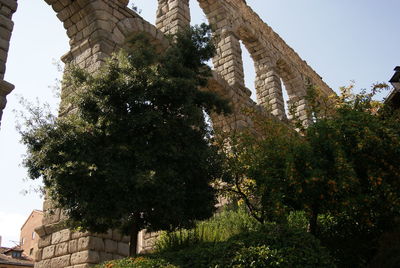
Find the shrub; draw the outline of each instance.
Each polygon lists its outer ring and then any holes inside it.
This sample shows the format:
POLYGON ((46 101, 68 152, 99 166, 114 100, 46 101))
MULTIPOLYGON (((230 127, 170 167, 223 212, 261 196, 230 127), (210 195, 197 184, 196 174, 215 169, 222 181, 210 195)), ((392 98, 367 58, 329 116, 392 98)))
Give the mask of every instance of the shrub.
POLYGON ((256 220, 248 215, 244 208, 239 208, 235 210, 225 209, 208 220, 198 222, 194 228, 189 230, 184 229, 174 232, 163 232, 156 244, 156 250, 159 251, 178 250, 203 242, 210 242, 214 243, 228 240, 231 237, 240 233, 258 230, 261 226, 256 220))
POLYGON ((313 267, 317 268, 326 267, 335 267, 328 253, 320 244, 318 240, 311 235, 300 230, 296 230, 286 227, 271 224, 262 227, 257 231, 245 232, 234 236, 226 241, 218 242, 202 242, 187 248, 175 251, 166 251, 158 253, 158 256, 179 267, 292 267, 313 267))
POLYGON ((147 258, 143 256, 138 256, 140 257, 132 258, 132 257, 119 260, 110 261, 105 263, 104 264, 95 266, 94 268, 127 268, 131 267, 140 268, 177 268, 177 266, 175 266, 160 258, 147 258))
POLYGON ((272 223, 261 225, 248 215, 245 210, 240 208, 236 211, 225 210, 208 220, 201 222, 192 230, 184 230, 171 233, 164 233, 157 245, 157 249, 155 253, 133 259, 132 258, 109 263, 99 267, 105 268, 156 267, 166 267, 170 268, 177 267, 187 268, 198 267, 226 268, 250 267, 325 268, 335 267, 327 250, 321 246, 319 240, 310 234, 304 231, 303 216, 301 212, 292 215, 288 226, 277 225, 272 223))

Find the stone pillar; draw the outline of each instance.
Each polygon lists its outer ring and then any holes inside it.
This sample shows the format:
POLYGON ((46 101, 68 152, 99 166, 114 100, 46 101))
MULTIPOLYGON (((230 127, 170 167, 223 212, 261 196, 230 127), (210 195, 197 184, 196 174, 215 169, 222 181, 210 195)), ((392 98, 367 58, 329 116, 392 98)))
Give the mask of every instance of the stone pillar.
MULTIPOLYGON (((57 16, 63 23, 70 41, 71 50, 61 58, 67 66, 72 64, 94 73, 118 47, 112 36, 118 22, 126 18, 133 18, 137 15, 126 7, 127 0, 112 1, 94 0, 88 1, 54 0, 44 0, 57 12, 57 16)), ((42 225, 35 230, 39 236, 38 249, 35 254, 35 268, 85 268, 109 260, 122 258, 129 255, 129 237, 121 235, 118 231, 110 230, 104 234, 99 234, 87 232, 81 232, 67 229, 65 225, 66 217, 62 211, 54 206, 50 200, 46 199, 43 205, 44 216, 42 225)), ((73 93, 70 89, 62 87, 60 116, 70 112, 71 108, 65 100, 68 95, 73 93)))
POLYGON ((17 0, 0 0, 0 127, 1 125, 2 112, 6 105, 6 96, 14 89, 13 85, 5 81, 4 82, 4 77, 6 69, 6 64, 8 53, 10 39, 14 24, 12 21, 12 14, 16 11, 17 7, 17 0))
POLYGON ((190 25, 190 19, 191 21, 190 15, 189 0, 158 0, 158 6, 156 23, 156 27, 166 34, 173 34, 180 30, 185 28, 190 25))
POLYGON ((282 82, 280 77, 274 69, 270 69, 268 70, 257 70, 256 86, 257 96, 258 103, 263 106, 268 110, 274 115, 281 119, 286 119, 286 115, 284 107, 284 101, 282 91, 282 82))
POLYGON ((243 64, 242 57, 242 51, 240 45, 240 40, 232 32, 224 30, 215 32, 220 37, 219 41, 216 46, 217 46, 217 55, 214 57, 213 62, 216 71, 227 81, 229 85, 234 86, 245 87, 244 78, 243 64))

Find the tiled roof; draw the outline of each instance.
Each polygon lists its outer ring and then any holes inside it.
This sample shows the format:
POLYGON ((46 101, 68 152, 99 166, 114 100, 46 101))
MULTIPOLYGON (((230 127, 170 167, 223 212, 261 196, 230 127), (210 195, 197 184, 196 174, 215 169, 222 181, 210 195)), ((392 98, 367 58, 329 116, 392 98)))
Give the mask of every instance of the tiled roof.
POLYGON ((6 264, 19 266, 26 267, 32 267, 34 266, 33 261, 31 261, 24 259, 19 259, 13 258, 4 254, 0 254, 0 264, 6 264))
POLYGON ((30 260, 23 255, 22 256, 21 258, 12 258, 11 256, 7 255, 6 254, 12 251, 16 251, 20 252, 22 251, 20 247, 8 248, 4 247, 0 247, 0 264, 5 264, 18 266, 25 267, 32 267, 34 266, 33 261, 30 260))
POLYGON ((1 253, 7 254, 7 253, 12 251, 23 252, 23 250, 20 246, 16 246, 12 248, 2 248, 5 250, 1 253))

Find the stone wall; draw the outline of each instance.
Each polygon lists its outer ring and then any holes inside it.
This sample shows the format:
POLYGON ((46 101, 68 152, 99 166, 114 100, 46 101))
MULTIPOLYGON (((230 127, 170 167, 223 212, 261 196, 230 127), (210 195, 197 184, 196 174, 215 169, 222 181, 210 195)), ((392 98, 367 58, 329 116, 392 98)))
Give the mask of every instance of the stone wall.
MULTIPOLYGON (((243 112, 243 108, 250 108, 266 114, 270 112, 282 120, 287 120, 282 93, 282 80, 289 97, 289 103, 297 103, 297 114, 306 124, 308 119, 305 96, 307 84, 315 84, 325 96, 335 94, 310 67, 267 25, 254 13, 244 0, 198 0, 200 5, 212 26, 217 39, 217 54, 213 60, 214 68, 213 75, 206 89, 215 92, 229 100, 233 108, 232 116, 211 115, 214 127, 226 131, 252 126, 251 119, 243 112), (244 44, 250 53, 256 69, 255 85, 257 93, 257 103, 250 99, 251 91, 245 87, 241 46, 240 41, 244 44)), ((70 41, 70 51, 61 58, 67 65, 75 64, 94 73, 111 53, 124 46, 131 36, 139 32, 145 33, 155 42, 166 48, 168 42, 164 34, 174 33, 190 24, 190 13, 189 0, 158 0, 156 27, 127 7, 129 0, 44 0, 50 5, 65 28, 70 41)), ((50 201, 46 200, 43 207, 45 214, 42 226, 36 229, 40 237, 36 258, 35 268, 81 268, 110 259, 120 258, 128 254, 128 237, 124 237, 115 231, 110 231, 106 234, 83 233, 66 229, 63 224, 65 217, 61 210, 53 208, 50 201)), ((0 112, 5 106, 5 96, 12 89, 11 85, 3 81, 9 40, 12 28, 11 16, 16 8, 16 0, 0 0, 0 8, 1 14, 0 27, 0 112)), ((142 232, 139 238, 139 250, 149 251, 156 235, 142 232)), ((68 112, 68 106, 61 102, 61 115, 68 112)), ((65 87, 62 92, 62 99, 71 92, 65 87)))
POLYGON ((6 64, 10 42, 11 35, 13 28, 14 24, 11 19, 13 14, 17 8, 17 4, 16 0, 0 0, 0 127, 3 110, 6 105, 6 96, 13 90, 14 86, 4 80, 4 77, 6 69, 6 64))
POLYGON ((240 41, 245 45, 254 62, 256 73, 255 84, 258 104, 271 110, 274 115, 282 119, 286 118, 282 93, 282 81, 286 88, 289 99, 289 104, 297 104, 297 114, 303 121, 307 121, 307 106, 305 98, 307 85, 311 84, 316 85, 323 95, 335 94, 316 72, 290 47, 265 23, 259 17, 243 0, 228 0, 224 1, 210 0, 199 0, 200 5, 204 11, 209 21, 214 27, 216 33, 220 38, 217 48, 217 55, 213 61, 215 69, 230 85, 242 88, 243 94, 250 96, 249 90, 244 87, 243 62, 242 64, 240 41))

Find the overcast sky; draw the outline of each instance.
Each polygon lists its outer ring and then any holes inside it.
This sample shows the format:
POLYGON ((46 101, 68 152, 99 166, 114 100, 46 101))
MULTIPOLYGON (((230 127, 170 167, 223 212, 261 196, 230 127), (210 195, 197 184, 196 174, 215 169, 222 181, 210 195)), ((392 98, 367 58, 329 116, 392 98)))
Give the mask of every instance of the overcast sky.
MULTIPOLYGON (((393 68, 400 63, 400 55, 398 48, 400 43, 399 24, 400 1, 394 0, 247 0, 248 4, 321 76, 327 84, 337 91, 340 86, 348 85, 351 80, 355 81, 358 88, 369 88, 374 82, 387 82, 393 74, 393 68)), ((0 137, 0 234, 3 238, 2 246, 12 246, 14 241, 19 241, 19 230, 25 220, 33 209, 41 209, 42 201, 39 195, 35 193, 21 194, 25 191, 30 192, 39 184, 24 180, 27 172, 20 166, 24 148, 18 143, 19 137, 15 129, 15 115, 12 110, 21 110, 18 100, 20 95, 33 101, 37 98, 43 102, 49 102, 56 108, 58 100, 54 96, 52 89, 60 75, 53 63, 68 51, 68 41, 65 31, 52 10, 43 0, 24 0, 19 2, 18 10, 14 17, 15 24, 6 72, 6 80, 17 87, 8 98, 8 103, 3 115, 0 137)), ((141 15, 151 22, 155 21, 156 0, 136 0, 135 4, 142 10, 141 15)), ((243 53, 245 65, 246 84, 253 89, 254 77, 254 68, 246 50, 243 53)), ((193 23, 205 22, 205 18, 196 1, 191 0, 193 23)))

